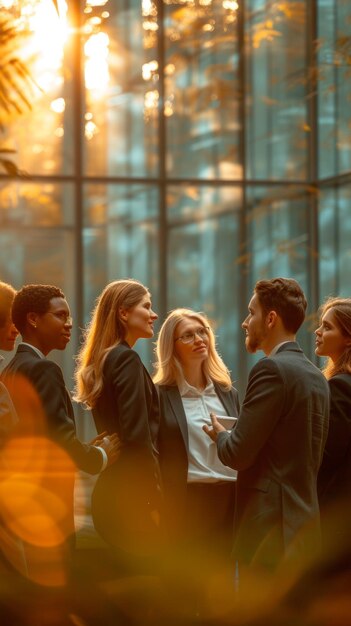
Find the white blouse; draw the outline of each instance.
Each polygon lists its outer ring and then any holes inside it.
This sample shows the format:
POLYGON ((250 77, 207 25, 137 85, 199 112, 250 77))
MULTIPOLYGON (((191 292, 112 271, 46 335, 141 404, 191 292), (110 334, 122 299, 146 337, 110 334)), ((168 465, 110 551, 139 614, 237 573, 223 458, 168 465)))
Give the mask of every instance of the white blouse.
POLYGON ((211 424, 210 412, 214 413, 218 416, 227 416, 226 412, 219 398, 216 393, 213 382, 209 380, 205 389, 201 391, 184 381, 181 389, 179 389, 187 421, 189 442, 188 463, 188 482, 204 482, 235 481, 237 476, 236 471, 222 464, 217 455, 217 446, 202 429, 202 425, 211 424))

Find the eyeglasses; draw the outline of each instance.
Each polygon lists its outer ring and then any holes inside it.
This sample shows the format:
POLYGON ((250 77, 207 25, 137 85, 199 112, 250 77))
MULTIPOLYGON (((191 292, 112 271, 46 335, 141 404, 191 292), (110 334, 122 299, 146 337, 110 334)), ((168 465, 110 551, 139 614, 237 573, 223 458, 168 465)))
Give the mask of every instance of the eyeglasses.
POLYGON ((197 335, 200 339, 205 340, 209 335, 209 327, 200 327, 193 332, 187 332, 185 333, 181 336, 175 339, 175 342, 180 340, 183 344, 189 344, 194 342, 197 335))

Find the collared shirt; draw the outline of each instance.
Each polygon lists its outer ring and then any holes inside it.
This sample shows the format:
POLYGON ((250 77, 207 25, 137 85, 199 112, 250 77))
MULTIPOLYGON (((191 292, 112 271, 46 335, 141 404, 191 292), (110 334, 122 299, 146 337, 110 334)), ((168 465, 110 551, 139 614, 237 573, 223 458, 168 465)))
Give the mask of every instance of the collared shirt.
POLYGON ((188 440, 189 444, 188 461, 188 482, 207 482, 232 481, 236 480, 237 472, 222 464, 218 457, 216 444, 210 439, 202 429, 203 425, 210 424, 210 412, 214 412, 217 416, 227 416, 226 412, 216 392, 212 381, 208 380, 205 390, 201 391, 184 381, 179 390, 181 395, 183 405, 188 427, 188 440))
MULTIPOLYGON (((108 463, 108 457, 106 452, 103 448, 99 446, 94 446, 101 452, 103 459, 103 461, 102 466, 100 472, 102 472, 106 467, 108 463)), ((18 345, 24 345, 28 346, 37 353, 40 358, 44 359, 46 358, 44 354, 36 347, 26 342, 22 342, 18 345)))

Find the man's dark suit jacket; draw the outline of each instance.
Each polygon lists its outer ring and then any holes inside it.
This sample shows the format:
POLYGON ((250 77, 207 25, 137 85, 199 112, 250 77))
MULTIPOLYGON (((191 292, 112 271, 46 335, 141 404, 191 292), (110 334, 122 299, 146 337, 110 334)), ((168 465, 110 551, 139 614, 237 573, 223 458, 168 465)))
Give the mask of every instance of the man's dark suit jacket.
MULTIPOLYGON (((160 418, 159 441, 160 462, 163 485, 168 528, 172 537, 176 535, 181 531, 185 513, 188 466, 188 455, 189 447, 187 422, 179 389, 177 385, 162 385, 158 387, 160 403, 160 418)), ((237 390, 233 388, 225 392, 218 384, 214 383, 215 390, 228 415, 235 417, 239 415, 239 400, 237 390)))
POLYGON ((350 501, 351 497, 351 374, 344 373, 331 377, 328 382, 330 390, 330 415, 329 430, 322 463, 318 477, 318 491, 321 508, 340 498, 350 501))
POLYGON ((18 441, 19 457, 23 449, 21 441, 28 441, 24 461, 29 467, 20 468, 28 474, 28 480, 36 480, 42 489, 37 489, 37 496, 47 514, 56 520, 58 510, 62 511, 57 521, 64 551, 73 546, 74 530, 74 483, 76 467, 94 475, 102 469, 103 456, 96 447, 80 442, 76 435, 73 409, 69 394, 65 386, 62 372, 59 366, 46 358, 41 358, 36 351, 26 344, 20 344, 15 355, 3 372, 2 377, 11 395, 19 420, 13 432, 14 446, 18 441), (52 494, 49 498, 44 493, 52 494))
POLYGON ((272 568, 289 552, 298 555, 313 551, 319 547, 319 509, 317 495, 317 477, 327 436, 329 416, 329 393, 327 381, 318 369, 305 356, 296 342, 287 342, 281 346, 274 356, 260 360, 251 370, 246 393, 237 424, 230 434, 219 433, 217 441, 218 454, 223 463, 238 471, 237 487, 236 534, 234 554, 238 560, 247 563, 255 561, 272 568))
MULTIPOLYGON (((10 383, 11 377, 14 381, 16 375, 24 376, 30 382, 37 393, 45 413, 48 436, 61 446, 69 455, 78 468, 91 474, 96 474, 101 470, 103 459, 101 452, 95 447, 81 442, 76 436, 73 408, 69 393, 66 388, 62 372, 57 364, 45 358, 41 358, 36 351, 28 345, 20 344, 15 355, 3 372, 4 381, 10 383)), ((16 405, 20 407, 18 411, 19 419, 25 421, 27 416, 23 415, 25 408, 18 397, 16 393, 12 393, 12 399, 16 409, 16 405)))
POLYGON ((98 480, 93 494, 92 509, 95 527, 104 539, 116 547, 130 550, 134 548, 137 552, 152 550, 155 539, 155 524, 152 517, 152 511, 160 511, 160 476, 157 445, 159 418, 159 409, 157 392, 151 378, 137 353, 125 341, 113 348, 108 354, 103 367, 103 389, 92 412, 98 432, 118 433, 121 443, 121 449, 116 463, 105 470, 98 480))

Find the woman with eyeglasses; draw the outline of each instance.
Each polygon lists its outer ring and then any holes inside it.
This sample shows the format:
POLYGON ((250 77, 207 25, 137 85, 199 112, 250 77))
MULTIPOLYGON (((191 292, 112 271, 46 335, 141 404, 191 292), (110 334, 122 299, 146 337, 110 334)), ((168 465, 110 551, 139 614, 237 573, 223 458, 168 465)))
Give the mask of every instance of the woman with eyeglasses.
MULTIPOLYGON (((339 506, 341 501, 345 504, 350 503, 351 491, 351 298, 330 297, 320 309, 320 325, 315 332, 316 338, 316 346, 315 353, 319 356, 327 356, 328 360, 323 371, 328 380, 330 392, 330 413, 329 430, 322 462, 318 477, 318 491, 323 521, 334 506, 339 506)), ((340 515, 339 509, 336 514, 340 515)))
POLYGON ((160 409, 159 451, 168 531, 176 551, 180 549, 198 568, 195 575, 197 580, 224 561, 229 558, 232 545, 232 532, 234 509, 236 472, 219 462, 215 446, 202 430, 202 425, 210 423, 210 412, 218 414, 228 429, 232 428, 239 412, 238 392, 233 388, 229 372, 216 349, 214 334, 206 315, 184 308, 179 308, 170 312, 159 332, 156 347, 157 360, 154 381, 159 390, 160 409))
POLYGON ((138 339, 151 339, 154 333, 154 323, 158 316, 152 309, 151 296, 147 287, 132 278, 109 283, 98 298, 77 362, 75 399, 91 409, 98 432, 105 431, 109 433, 117 432, 121 447, 118 461, 97 480, 92 497, 92 511, 95 528, 105 541, 123 552, 148 557, 158 550, 160 539, 160 477, 158 461, 157 440, 159 416, 158 399, 155 387, 137 352, 133 349, 138 339))

